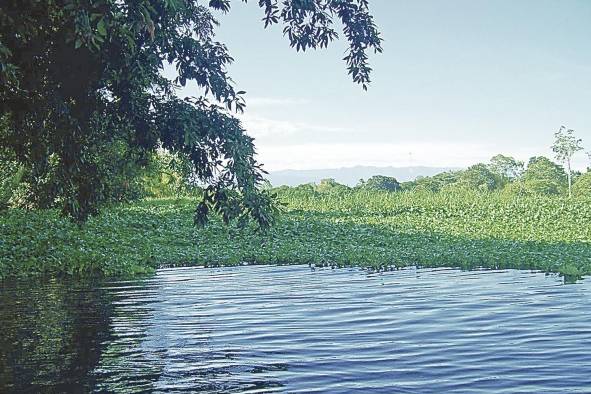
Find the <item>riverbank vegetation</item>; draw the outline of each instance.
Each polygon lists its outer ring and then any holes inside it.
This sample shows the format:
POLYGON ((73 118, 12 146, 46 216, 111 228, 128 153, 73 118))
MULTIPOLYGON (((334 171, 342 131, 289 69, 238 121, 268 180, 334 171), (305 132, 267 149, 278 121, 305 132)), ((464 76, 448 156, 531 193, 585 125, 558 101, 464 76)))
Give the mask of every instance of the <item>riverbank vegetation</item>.
POLYGON ((3 160, 0 190, 2 205, 0 212, 0 277, 39 275, 128 275, 149 273, 158 267, 174 265, 297 264, 331 266, 366 266, 375 269, 390 269, 409 265, 533 269, 559 273, 574 278, 591 274, 591 171, 571 173, 570 180, 563 167, 544 157, 533 157, 525 164, 509 156, 495 155, 489 163, 480 163, 463 170, 402 182, 390 177, 377 175, 350 187, 329 179, 293 187, 266 187, 265 194, 275 196, 274 205, 280 207, 274 218, 275 224, 265 231, 253 221, 230 220, 221 212, 203 227, 194 209, 208 191, 191 178, 191 164, 181 156, 160 149, 142 166, 130 167, 129 177, 112 179, 115 192, 102 212, 82 224, 68 219, 60 210, 58 200, 42 210, 28 205, 32 188, 23 176, 23 167, 9 160, 3 160))
MULTIPOLYGON (((385 268, 409 265, 534 268, 577 276, 589 273, 589 217, 590 173, 572 171, 572 157, 584 147, 573 130, 561 127, 555 135, 553 150, 560 165, 545 157, 532 157, 527 164, 501 154, 466 169, 403 182, 379 174, 352 187, 327 179, 316 185, 272 188, 264 183, 265 170, 256 159, 255 144, 236 115, 245 109, 245 92, 236 88, 227 71, 233 60, 224 44, 216 41, 217 13, 231 11, 230 1, 199 2, 178 0, 108 1, 83 2, 67 0, 59 4, 34 1, 3 3, 0 15, 0 277, 39 274, 97 274, 108 275, 147 273, 160 265, 176 264, 300 263, 337 265, 362 265, 385 268), (200 97, 178 97, 178 89, 191 81, 199 88, 200 97), (177 70, 173 76, 163 72, 165 63, 177 70)), ((262 1, 254 5, 262 8, 265 26, 282 25, 288 43, 298 51, 324 48, 338 37, 335 22, 342 27, 342 36, 348 46, 344 59, 352 80, 366 90, 370 82, 369 54, 382 52, 382 40, 366 1, 314 2, 293 1, 278 2, 262 1)))
POLYGON ((112 206, 80 227, 59 215, 57 210, 29 211, 15 208, 4 212, 0 220, 0 275, 4 277, 39 274, 81 274, 122 275, 152 272, 156 267, 171 265, 231 265, 248 263, 267 264, 308 264, 334 266, 356 265, 385 270, 406 265, 535 269, 577 277, 591 273, 591 199, 581 197, 516 195, 500 192, 454 191, 434 193, 429 191, 391 192, 341 189, 319 191, 310 186, 276 189, 277 197, 285 206, 278 220, 268 233, 255 232, 253 227, 226 226, 217 218, 203 228, 193 226, 195 198, 153 198, 112 206))

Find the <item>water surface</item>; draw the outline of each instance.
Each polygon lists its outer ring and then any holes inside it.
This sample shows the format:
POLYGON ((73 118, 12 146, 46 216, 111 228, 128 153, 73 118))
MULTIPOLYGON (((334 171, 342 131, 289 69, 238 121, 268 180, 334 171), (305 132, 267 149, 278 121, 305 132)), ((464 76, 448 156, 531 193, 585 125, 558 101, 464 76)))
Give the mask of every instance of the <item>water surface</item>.
POLYGON ((462 271, 450 269, 408 269, 384 273, 369 273, 361 269, 312 270, 306 266, 247 266, 228 268, 190 268, 162 269, 151 279, 97 283, 57 281, 42 283, 4 283, 0 293, 0 392, 44 391, 59 392, 270 392, 480 393, 591 393, 591 280, 565 286, 559 277, 523 271, 462 271))

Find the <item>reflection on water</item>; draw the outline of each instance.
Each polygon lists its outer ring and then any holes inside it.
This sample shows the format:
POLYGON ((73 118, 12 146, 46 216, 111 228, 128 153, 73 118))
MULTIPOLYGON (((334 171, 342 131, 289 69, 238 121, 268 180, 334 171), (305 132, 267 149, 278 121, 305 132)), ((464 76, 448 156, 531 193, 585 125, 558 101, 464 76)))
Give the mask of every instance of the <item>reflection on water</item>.
POLYGON ((27 389, 34 392, 45 386, 51 386, 55 392, 69 391, 73 387, 78 387, 79 391, 90 391, 94 384, 89 373, 98 365, 105 344, 109 342, 110 328, 109 317, 113 307, 108 293, 90 283, 83 284, 52 281, 48 283, 2 283, 0 290, 0 392, 11 391, 21 392, 27 389))
POLYGON ((156 276, 146 280, 87 283, 60 281, 40 284, 4 283, 0 291, 0 392, 44 391, 147 392, 183 391, 196 392, 412 392, 430 393, 452 392, 591 392, 591 280, 563 286, 559 277, 520 271, 460 271, 449 269, 410 269, 373 275, 362 270, 311 270, 307 267, 251 266, 213 269, 188 268, 160 270, 156 276))

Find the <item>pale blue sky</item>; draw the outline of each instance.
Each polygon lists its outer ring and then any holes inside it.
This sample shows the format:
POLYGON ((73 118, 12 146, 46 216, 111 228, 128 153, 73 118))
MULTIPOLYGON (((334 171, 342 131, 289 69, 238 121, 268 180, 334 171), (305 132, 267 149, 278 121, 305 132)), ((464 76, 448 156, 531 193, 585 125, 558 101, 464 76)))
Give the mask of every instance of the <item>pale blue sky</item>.
MULTIPOLYGON (((278 26, 264 30, 260 21, 262 13, 254 0, 245 5, 235 0, 231 13, 219 17, 218 39, 226 43, 235 61, 229 70, 238 88, 247 91, 247 109, 243 120, 250 134, 256 137, 259 157, 268 170, 342 167, 356 165, 418 165, 463 166, 488 159, 495 153, 510 154, 524 160, 535 154, 551 155, 549 148, 555 131, 563 124, 575 130, 591 151, 591 1, 550 1, 416 0, 410 1, 370 0, 371 8, 384 39, 384 54, 372 57, 373 81, 367 93, 351 82, 342 60, 345 41, 334 42, 329 49, 302 54, 291 49, 278 26)), ((584 168, 587 161, 583 153, 576 157, 576 168, 584 168)))

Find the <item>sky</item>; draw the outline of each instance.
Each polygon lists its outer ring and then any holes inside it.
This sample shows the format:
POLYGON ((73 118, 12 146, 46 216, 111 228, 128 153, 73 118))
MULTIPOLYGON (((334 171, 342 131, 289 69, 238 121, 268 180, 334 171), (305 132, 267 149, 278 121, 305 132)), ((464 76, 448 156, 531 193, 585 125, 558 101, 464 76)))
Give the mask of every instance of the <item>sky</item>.
MULTIPOLYGON (((220 15, 216 39, 226 44, 235 60, 228 70, 238 89, 246 91, 247 109, 241 118, 249 134, 255 138, 259 159, 267 170, 336 168, 360 165, 465 167, 478 162, 487 162, 494 154, 501 153, 525 160, 534 155, 552 156, 551 146, 555 132, 562 124, 575 130, 587 150, 591 149, 591 0, 448 0, 369 0, 372 13, 384 40, 382 54, 371 56, 372 82, 367 92, 350 80, 342 58, 347 45, 343 38, 332 43, 328 49, 299 53, 290 47, 279 26, 264 29, 257 1, 250 0, 247 5, 235 0, 229 14, 220 15)), ((574 167, 583 170, 589 161, 582 151, 574 157, 574 167)), ((181 94, 196 95, 194 86, 188 85, 181 94)))

